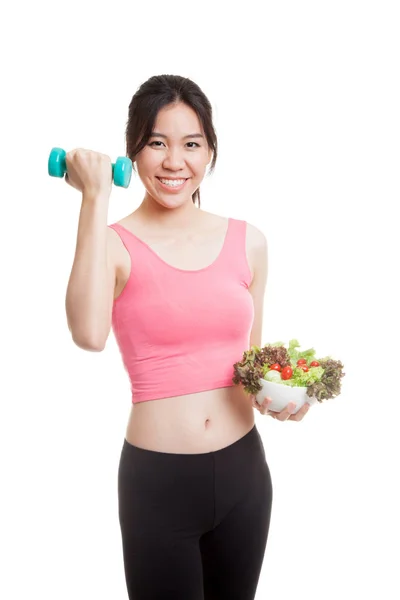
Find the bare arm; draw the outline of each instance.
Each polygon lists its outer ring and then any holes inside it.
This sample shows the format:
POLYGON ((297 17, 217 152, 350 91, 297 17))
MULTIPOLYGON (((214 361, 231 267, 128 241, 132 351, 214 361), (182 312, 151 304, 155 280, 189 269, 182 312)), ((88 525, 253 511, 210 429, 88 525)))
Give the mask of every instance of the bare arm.
POLYGON ((100 351, 104 349, 111 327, 112 310, 116 278, 116 265, 111 250, 109 229, 107 225, 108 206, 109 202, 108 196, 98 195, 94 196, 83 193, 78 229, 75 256, 67 288, 66 299, 66 311, 68 324, 74 343, 85 350, 100 351))
POLYGON ((252 236, 253 250, 252 258, 254 267, 254 277, 249 289, 253 298, 254 306, 254 321, 250 337, 250 347, 254 345, 261 347, 262 343, 263 318, 266 288, 268 273, 268 247, 267 240, 263 232, 255 226, 250 226, 249 229, 252 236))

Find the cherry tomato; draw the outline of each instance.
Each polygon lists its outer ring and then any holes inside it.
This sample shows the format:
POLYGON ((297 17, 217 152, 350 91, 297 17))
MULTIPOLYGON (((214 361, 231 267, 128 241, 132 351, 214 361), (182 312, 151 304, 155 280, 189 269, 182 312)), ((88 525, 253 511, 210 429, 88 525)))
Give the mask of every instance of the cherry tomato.
POLYGON ((280 372, 282 369, 280 364, 279 363, 275 363, 273 364, 268 368, 271 370, 275 370, 280 372))
POLYGON ((288 365, 289 366, 284 367, 281 372, 281 377, 283 380, 287 380, 291 378, 293 373, 293 371, 292 367, 288 365))
POLYGON ((319 362, 317 361, 312 361, 310 364, 311 367, 315 367, 319 366, 319 362))
POLYGON ((305 364, 301 364, 300 366, 299 364, 299 368, 301 368, 304 372, 308 372, 309 371, 309 367, 305 364))
POLYGON ((297 365, 307 364, 307 363, 306 359, 298 359, 297 361, 297 365))

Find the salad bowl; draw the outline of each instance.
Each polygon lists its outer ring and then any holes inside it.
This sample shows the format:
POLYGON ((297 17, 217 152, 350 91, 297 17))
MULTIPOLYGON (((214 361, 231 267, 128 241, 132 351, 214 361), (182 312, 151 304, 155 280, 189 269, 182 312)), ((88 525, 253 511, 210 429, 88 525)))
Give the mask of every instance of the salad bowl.
POLYGON ((291 387, 261 378, 260 377, 259 382, 262 388, 255 396, 256 401, 261 405, 266 397, 273 399, 271 403, 268 407, 268 409, 275 412, 279 412, 285 409, 290 402, 296 403, 296 407, 292 414, 296 414, 305 403, 312 405, 317 402, 317 398, 308 396, 306 387, 295 386, 291 387))
POLYGON ((297 339, 291 339, 287 347, 283 342, 268 343, 262 347, 254 346, 243 353, 242 361, 235 363, 233 382, 242 385, 246 393, 254 396, 256 401, 261 405, 266 397, 273 399, 268 409, 275 412, 281 412, 290 403, 295 403, 294 415, 307 403, 311 406, 337 396, 341 393, 341 380, 344 375, 342 361, 333 359, 330 355, 319 359, 314 348, 302 350, 297 339))

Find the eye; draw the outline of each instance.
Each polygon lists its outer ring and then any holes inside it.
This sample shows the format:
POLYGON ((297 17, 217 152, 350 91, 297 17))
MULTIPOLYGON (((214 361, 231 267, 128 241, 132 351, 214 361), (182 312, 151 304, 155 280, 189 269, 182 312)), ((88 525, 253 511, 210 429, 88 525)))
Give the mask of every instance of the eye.
MULTIPOLYGON (((154 141, 148 144, 151 148, 153 145, 154 144, 163 144, 163 142, 159 141, 154 141)), ((195 147, 200 147, 200 145, 194 142, 189 142, 186 144, 194 144, 195 147)), ((161 146, 157 146, 155 147, 159 147, 161 146)), ((193 149, 192 147, 189 149, 193 149)))

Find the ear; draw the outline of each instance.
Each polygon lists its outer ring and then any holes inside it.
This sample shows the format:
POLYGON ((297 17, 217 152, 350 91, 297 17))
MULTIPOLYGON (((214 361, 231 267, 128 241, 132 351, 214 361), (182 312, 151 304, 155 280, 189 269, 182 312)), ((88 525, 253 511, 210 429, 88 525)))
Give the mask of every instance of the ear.
POLYGON ((211 162, 213 154, 212 149, 209 149, 208 154, 208 166, 211 162))

